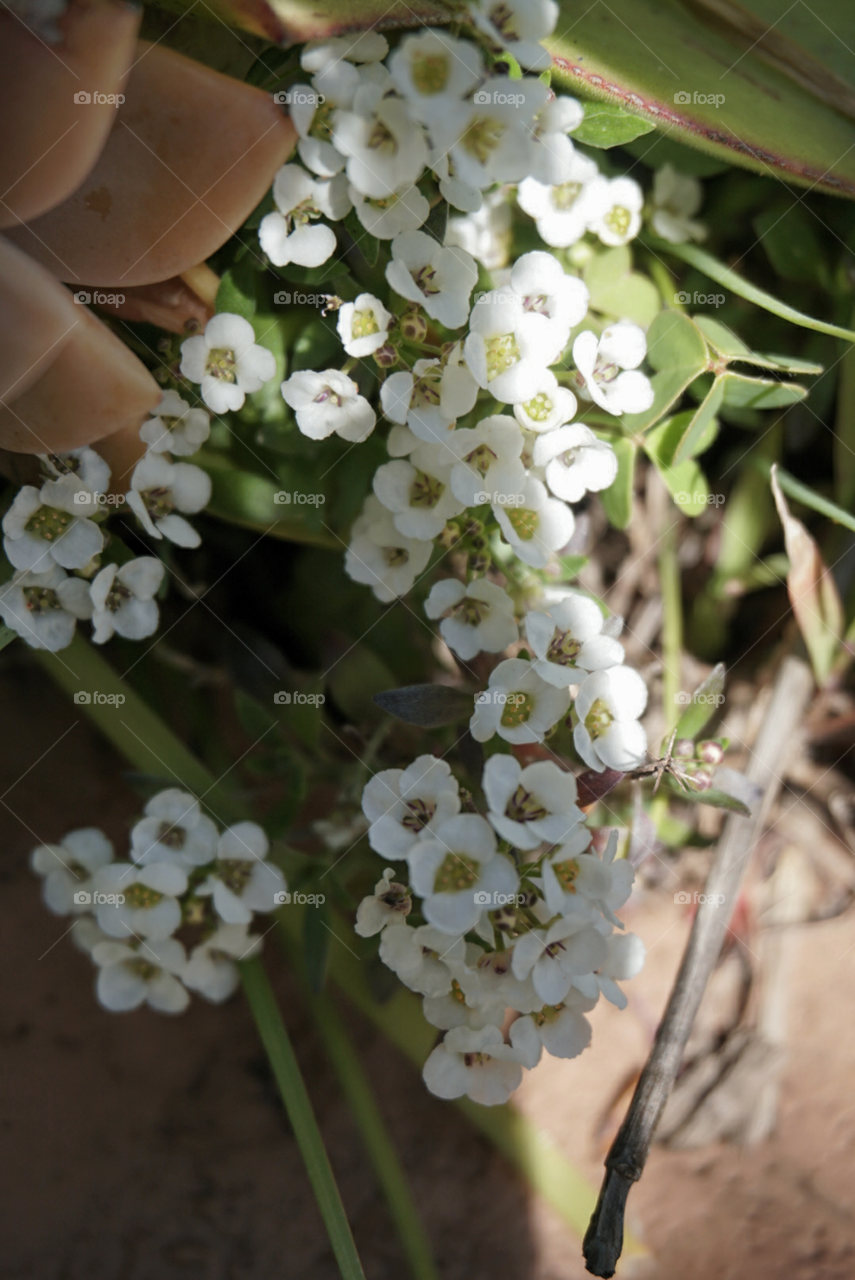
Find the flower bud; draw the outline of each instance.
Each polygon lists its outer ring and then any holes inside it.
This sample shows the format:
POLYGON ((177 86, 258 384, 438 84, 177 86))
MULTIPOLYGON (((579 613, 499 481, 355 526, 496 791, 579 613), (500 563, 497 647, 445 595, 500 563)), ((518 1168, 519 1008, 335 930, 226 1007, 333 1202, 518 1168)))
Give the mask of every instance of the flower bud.
POLYGON ((694 757, 695 751, 694 743, 691 739, 686 738, 679 739, 675 742, 673 750, 673 756, 677 758, 684 758, 686 759, 694 757))
POLYGON ((720 743, 715 740, 705 740, 697 744, 697 758, 707 764, 716 765, 722 763, 724 756, 724 751, 720 743))
POLYGON ((397 364, 399 358, 397 350, 391 344, 387 344, 374 351, 373 358, 377 365, 382 368, 389 368, 397 364))
POLYGON ((400 330, 403 337, 410 342, 421 343, 425 341, 427 334, 427 322, 418 308, 405 312, 400 320, 400 330))

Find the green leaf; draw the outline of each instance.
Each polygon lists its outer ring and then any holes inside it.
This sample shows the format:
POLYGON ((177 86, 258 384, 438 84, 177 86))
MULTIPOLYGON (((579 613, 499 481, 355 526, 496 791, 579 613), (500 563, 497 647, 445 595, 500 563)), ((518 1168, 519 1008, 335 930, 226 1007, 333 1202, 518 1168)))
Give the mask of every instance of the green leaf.
POLYGON ((632 440, 618 438, 612 443, 618 462, 618 472, 615 480, 610 487, 599 494, 605 512, 611 524, 620 529, 625 529, 631 521, 635 463, 637 447, 632 440))
POLYGON ((572 133, 573 141, 596 148, 606 149, 627 143, 652 131, 655 125, 613 103, 598 101, 585 102, 585 115, 581 125, 572 133))
MULTIPOLYGON (((780 467, 776 467, 776 474, 780 488, 784 493, 835 522, 855 532, 855 516, 840 506, 816 493, 780 467)), ((771 466, 767 459, 754 459, 755 466, 768 478, 771 474, 771 466)))
POLYGON ((432 237, 441 245, 445 244, 449 214, 449 205, 446 200, 442 199, 433 206, 421 230, 432 237))
POLYGON ((646 329, 653 321, 661 307, 661 299, 655 286, 649 278, 632 270, 632 255, 627 245, 597 253, 584 268, 583 277, 589 290, 591 308, 610 317, 631 320, 646 329))
POLYGON ((384 711, 410 724, 425 728, 435 728, 469 719, 473 713, 475 695, 447 686, 435 684, 423 684, 382 691, 374 695, 374 700, 384 711))
POLYGON ((365 229, 357 216, 355 209, 351 208, 343 220, 343 225, 352 238, 355 245, 367 264, 372 267, 377 263, 380 247, 380 240, 365 229))
POLYGON ((619 246, 598 251, 587 262, 583 270, 583 279, 593 299, 601 291, 609 288, 631 272, 633 263, 632 252, 628 246, 619 246))
POLYGON ((4 649, 9 644, 15 639, 17 638, 17 633, 10 628, 4 625, 0 625, 0 650, 4 649))
POLYGON ((255 280, 254 272, 238 267, 234 267, 227 270, 221 278, 215 301, 215 309, 217 313, 225 312, 239 315, 247 320, 251 320, 256 311, 256 300, 254 288, 255 280))
POLYGON ((629 434, 643 431, 657 422, 683 394, 693 380, 708 368, 708 350, 700 330, 689 318, 674 310, 663 310, 657 315, 648 332, 648 359, 656 372, 651 379, 654 391, 653 406, 645 412, 623 416, 620 421, 622 428, 629 434))
POLYGON ((669 789, 685 801, 691 801, 746 816, 750 815, 750 809, 743 801, 723 791, 713 788, 705 790, 694 790, 689 783, 685 790, 679 787, 673 780, 669 778, 669 789))
POLYGON ((330 695, 337 706, 351 722, 357 723, 379 719, 380 713, 373 696, 387 689, 394 680, 394 674, 380 658, 366 646, 361 644, 350 648, 349 652, 331 667, 328 678, 330 695))
MULTIPOLYGON (((651 235, 647 236, 656 252, 675 255, 733 293, 793 324, 855 343, 855 331, 816 319, 789 306, 744 278, 698 246, 687 244, 672 244, 651 235)), ((855 149, 855 132, 852 145, 855 149)))
POLYGON ((279 723, 275 714, 241 689, 235 689, 234 696, 236 715, 247 736, 255 742, 264 738, 271 742, 278 736, 272 731, 278 728, 279 723))
MULTIPOLYGON (((644 447, 649 456, 660 469, 673 466, 676 452, 698 411, 686 410, 667 419, 645 434, 644 447)), ((719 428, 718 420, 714 416, 706 422, 705 429, 690 449, 682 451, 684 458, 694 457, 706 451, 716 438, 719 428)))
POLYGON ((747 363, 764 368, 796 374, 819 374, 823 372, 823 366, 811 361, 802 360, 792 356, 759 354, 750 350, 744 342, 721 322, 707 315, 699 315, 692 317, 714 351, 728 360, 747 363))
POLYGON ((268 476, 236 468, 229 454, 203 449, 193 460, 208 473, 212 481, 212 497, 205 513, 235 524, 290 541, 339 549, 340 542, 325 530, 311 531, 297 515, 294 505, 276 503, 276 495, 287 490, 286 485, 268 476))
POLYGON ((315 994, 319 994, 324 988, 329 960, 330 941, 332 936, 328 921, 328 912, 324 903, 307 907, 303 920, 303 956, 307 980, 315 994))
POLYGON ((699 445, 708 433, 711 425, 716 419, 716 415, 724 399, 725 391, 724 377, 720 376, 715 378, 706 396, 685 427, 684 432, 674 451, 674 462, 678 464, 690 458, 699 451, 699 445))
POLYGON ((723 663, 719 663, 696 689, 678 721, 676 728, 676 739, 684 738, 695 739, 711 718, 723 698, 724 681, 726 668, 723 663))
POLYGON ((332 280, 337 276, 348 274, 348 266, 337 249, 326 262, 317 267, 302 267, 295 264, 288 264, 284 266, 274 268, 274 272, 289 282, 307 286, 320 285, 332 280))
MULTIPOLYGON (((790 182, 847 196, 855 196, 855 124, 781 67, 768 65, 751 47, 756 37, 734 43, 719 26, 710 25, 685 5, 658 0, 617 0, 580 7, 575 0, 562 0, 555 34, 544 42, 554 58, 553 78, 570 91, 611 102, 653 124, 677 139, 724 160, 790 182)), ((798 67, 805 59, 796 55, 790 65, 798 67)), ((836 45, 825 32, 826 48, 836 45)))
POLYGON ((724 389, 723 404, 741 408, 768 409, 787 406, 804 400, 808 394, 807 388, 795 383, 753 378, 730 371, 720 378, 724 389))
POLYGON ((828 280, 828 270, 816 232, 817 227, 823 225, 799 203, 777 202, 764 210, 753 219, 753 228, 760 240, 774 270, 784 279, 816 285, 828 280))

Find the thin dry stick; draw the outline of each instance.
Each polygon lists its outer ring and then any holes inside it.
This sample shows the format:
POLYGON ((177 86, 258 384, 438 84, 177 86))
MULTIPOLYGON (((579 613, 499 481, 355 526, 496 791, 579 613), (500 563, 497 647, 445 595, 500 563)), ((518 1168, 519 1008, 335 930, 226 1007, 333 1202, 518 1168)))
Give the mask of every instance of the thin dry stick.
POLYGON ((720 952, 750 854, 763 828, 780 786, 780 774, 796 728, 806 709, 814 685, 809 667, 800 660, 788 656, 780 667, 765 718, 745 774, 761 790, 762 799, 750 816, 728 815, 705 889, 705 898, 698 908, 680 968, 650 1054, 635 1091, 630 1107, 605 1161, 607 1171, 583 1245, 587 1270, 598 1277, 613 1277, 622 1247, 625 1205, 632 1184, 640 1178, 646 1162, 654 1131, 670 1094, 703 993, 720 952))

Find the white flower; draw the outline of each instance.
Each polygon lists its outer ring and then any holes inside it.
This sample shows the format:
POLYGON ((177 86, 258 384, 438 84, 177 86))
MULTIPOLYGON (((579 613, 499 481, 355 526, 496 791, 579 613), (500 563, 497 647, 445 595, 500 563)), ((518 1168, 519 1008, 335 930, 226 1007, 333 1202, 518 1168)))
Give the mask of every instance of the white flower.
POLYGON ((289 114, 299 137, 297 147, 299 159, 314 173, 327 179, 340 173, 345 168, 346 158, 331 142, 331 124, 336 107, 349 107, 360 84, 360 78, 356 68, 348 64, 331 60, 329 64, 334 70, 334 75, 322 74, 323 90, 317 83, 313 87, 303 84, 292 85, 289 92, 290 103, 289 114))
POLYGON ((103 548, 104 538, 98 525, 86 517, 94 511, 94 493, 74 474, 68 474, 46 481, 40 489, 26 484, 20 489, 2 521, 5 554, 15 569, 44 573, 55 563, 68 570, 85 568, 103 548))
POLYGON ((166 452, 180 456, 188 456, 196 452, 207 439, 210 433, 210 417, 202 408, 192 408, 175 390, 167 390, 163 394, 153 416, 144 423, 140 430, 140 436, 150 450, 157 453, 166 452))
POLYGON ((672 243, 682 243, 689 240, 701 241, 706 238, 707 230, 703 223, 693 220, 700 209, 703 197, 702 186, 696 178, 679 173, 668 163, 655 172, 652 197, 651 225, 658 235, 672 243))
POLYGON ((216 315, 208 322, 204 334, 188 338, 181 345, 180 373, 190 381, 201 384, 201 397, 208 407, 216 414, 242 409, 246 394, 257 391, 275 375, 275 357, 269 350, 255 343, 255 333, 249 321, 235 314, 223 312, 216 315))
MULTIPOLYGON (((399 425, 394 425, 390 428, 386 443, 387 451, 390 457, 406 457, 419 445, 419 439, 407 426, 399 425)), ((450 423, 447 429, 452 429, 450 423)))
POLYGON ((68 833, 59 844, 47 844, 36 847, 30 854, 30 867, 43 878, 43 898, 48 909, 56 915, 80 914, 90 909, 93 878, 100 869, 110 863, 113 857, 113 845, 101 831, 95 828, 83 828, 68 833))
POLYGON ((617 639, 603 633, 604 617, 595 601, 574 591, 560 601, 550 605, 546 611, 533 610, 526 614, 525 629, 527 638, 536 658, 535 668, 543 679, 557 687, 567 687, 581 682, 589 671, 600 670, 622 664, 625 656, 623 648, 617 639))
POLYGON ((333 221, 340 220, 349 212, 351 205, 346 178, 341 174, 328 178, 313 178, 297 165, 287 164, 280 168, 274 179, 272 193, 278 212, 271 212, 262 219, 258 229, 259 244, 274 266, 284 266, 292 263, 306 267, 317 267, 328 260, 336 248, 336 235, 329 226, 315 221, 323 214, 333 221))
POLYGON ((616 454, 609 443, 598 439, 590 428, 580 423, 562 427, 538 438, 535 443, 533 457, 536 466, 545 468, 545 481, 552 493, 567 502, 579 502, 586 492, 606 490, 616 479, 618 466, 616 454))
POLYGON ((55 652, 70 644, 74 634, 77 620, 91 618, 92 608, 88 583, 79 577, 69 577, 56 563, 50 563, 45 572, 16 571, 11 580, 0 587, 0 614, 5 624, 23 638, 30 647, 55 652))
POLYGON ((393 97, 384 97, 383 85, 364 83, 357 89, 351 110, 339 109, 334 115, 332 141, 336 149, 347 157, 347 175, 351 184, 364 194, 376 199, 393 195, 418 181, 427 163, 428 151, 422 126, 411 118, 405 100, 393 97))
POLYGON ((163 455, 149 453, 142 458, 133 471, 131 479, 131 489, 126 495, 126 501, 149 535, 159 539, 165 537, 177 545, 185 547, 198 547, 201 541, 199 534, 178 512, 194 514, 202 510, 211 498, 211 481, 206 472, 192 464, 169 462, 163 455))
POLYGON ((539 480, 529 475, 524 485, 522 505, 509 506, 493 505, 493 511, 499 522, 504 538, 514 549, 521 560, 535 568, 544 568, 549 561, 551 553, 564 547, 572 536, 575 525, 573 513, 562 501, 548 497, 545 485, 539 480))
POLYGON ((201 896, 213 895, 213 904, 220 918, 227 924, 250 924, 253 911, 270 912, 277 907, 276 896, 286 889, 284 876, 277 866, 264 860, 269 847, 267 838, 261 827, 252 822, 240 822, 226 829, 219 838, 216 859, 211 874, 195 891, 201 896))
POLYGON ((578 152, 574 152, 569 176, 561 183, 556 185, 545 184, 532 177, 527 177, 519 184, 517 199, 521 208, 535 219, 538 232, 543 242, 554 247, 568 247, 576 243, 587 231, 590 218, 598 214, 597 193, 605 180, 601 178, 596 162, 578 152))
POLYGON ((404 924, 412 908, 412 900, 407 890, 406 886, 395 881, 395 871, 391 868, 386 868, 381 878, 375 886, 374 894, 365 897, 358 905, 354 930, 359 936, 368 937, 376 935, 388 926, 404 924))
POLYGON ((470 732, 477 741, 485 742, 496 733, 507 741, 518 744, 541 742, 547 731, 566 715, 570 705, 568 690, 557 689, 543 680, 530 663, 522 659, 507 659, 497 665, 489 677, 488 688, 476 698, 474 713, 470 721, 470 732))
MULTIPOLYGON (((433 1026, 443 1030, 448 1030, 462 1026, 477 1029, 490 1025, 500 1027, 505 1018, 505 1008, 499 1004, 485 1005, 474 1003, 470 1005, 462 987, 455 976, 452 980, 452 989, 447 995, 436 997, 424 997, 422 1006, 425 1019, 433 1026)), ((460 968, 452 966, 452 972, 459 973, 460 968)))
POLYGON ((544 105, 535 120, 530 143, 529 176, 547 186, 556 186, 571 180, 574 169, 575 148, 566 134, 578 128, 584 117, 584 107, 576 99, 566 96, 558 96, 544 105))
POLYGON ((593 999, 601 993, 611 1003, 620 1009, 626 1008, 628 1002, 624 993, 617 985, 616 980, 628 980, 635 976, 643 967, 645 956, 645 947, 641 940, 634 934, 613 934, 607 941, 607 957, 594 974, 574 978, 574 985, 583 995, 593 999))
POLYGON ((238 987, 240 979, 236 962, 244 960, 257 953, 261 945, 260 936, 249 935, 245 924, 221 924, 211 936, 193 950, 181 975, 184 984, 214 1003, 222 1002, 231 996, 238 987))
POLYGON ((473 307, 470 318, 470 330, 464 345, 466 361, 477 383, 499 401, 505 403, 526 402, 537 393, 542 381, 550 353, 542 348, 543 337, 538 317, 525 312, 522 299, 508 291, 495 290, 481 296, 473 307))
POLYGON ((416 186, 412 185, 397 193, 384 197, 373 199, 358 191, 354 186, 350 185, 349 195, 359 221, 366 231, 379 239, 388 240, 404 232, 414 230, 424 224, 430 212, 429 202, 416 186))
POLYGON ((340 338, 347 354, 357 358, 370 355, 385 343, 388 337, 388 329, 393 317, 380 300, 370 294, 365 293, 359 295, 354 302, 346 303, 339 309, 337 327, 340 338))
POLYGON ((559 359, 569 338, 570 331, 584 319, 588 308, 589 291, 580 279, 566 274, 554 256, 544 251, 533 251, 520 257, 512 268, 510 281, 512 290, 521 297, 524 313, 537 317, 537 333, 545 351, 549 354, 543 363, 550 364, 559 359))
POLYGON ((280 385, 284 401, 294 410, 298 427, 302 433, 312 439, 324 439, 334 433, 351 442, 363 442, 373 430, 376 422, 375 412, 369 403, 359 392, 358 385, 346 373, 331 369, 322 372, 302 371, 294 373, 280 385))
POLYGON ((545 369, 537 389, 528 401, 515 403, 512 409, 517 420, 525 430, 533 432, 549 432, 569 421, 577 411, 577 399, 570 390, 560 386, 551 370, 545 369))
POLYGON ((456 430, 448 441, 448 447, 458 460, 451 469, 450 484, 455 496, 466 506, 478 506, 487 501, 497 504, 522 500, 526 477, 525 469, 520 459, 523 445, 522 430, 514 419, 505 415, 496 415, 481 420, 475 428, 456 430))
POLYGON ((582 682, 575 704, 578 720, 574 730, 574 744, 578 753, 589 767, 599 772, 606 768, 625 772, 643 763, 647 753, 646 735, 638 720, 646 706, 647 692, 642 678, 633 670, 620 665, 601 671, 595 671, 582 682))
POLYGON ((469 11, 476 26, 493 42, 512 54, 520 65, 526 69, 542 71, 552 66, 550 54, 538 43, 553 32, 558 19, 559 8, 555 0, 469 0, 469 11))
POLYGON ((485 194, 481 207, 463 217, 449 217, 445 241, 446 245, 456 245, 464 249, 491 271, 504 267, 507 263, 511 246, 511 207, 505 191, 499 190, 485 194))
POLYGON ((621 321, 604 329, 599 341, 593 331, 585 330, 574 339, 572 353, 577 369, 577 383, 587 397, 613 415, 642 412, 651 407, 655 395, 648 377, 636 370, 647 352, 645 333, 639 326, 627 321, 621 321))
POLYGON ((454 578, 445 578, 435 583, 424 605, 426 615, 432 619, 442 618, 439 629, 444 641, 463 661, 468 662, 480 652, 500 652, 518 639, 518 628, 515 618, 513 601, 502 588, 486 579, 478 579, 466 585, 454 578))
POLYGON ((537 995, 548 1005, 558 1005, 566 998, 575 977, 590 974, 603 963, 607 955, 606 939, 585 916, 578 915, 568 919, 558 919, 547 929, 533 930, 519 938, 514 947, 512 962, 513 972, 520 980, 531 975, 537 995))
POLYGON ((163 579, 164 565, 158 558, 147 556, 129 561, 120 567, 115 564, 109 564, 97 574, 91 585, 93 641, 98 644, 104 643, 117 633, 127 639, 138 640, 155 633, 159 619, 158 607, 154 597, 163 579))
POLYGON ((626 176, 604 181, 606 185, 597 187, 597 199, 599 207, 589 223, 589 229, 596 233, 604 245, 612 247, 626 244, 637 235, 641 225, 641 211, 643 203, 643 192, 638 183, 626 176))
POLYGON ((544 1049, 553 1056, 567 1059, 577 1057, 590 1043, 592 1031, 590 1024, 583 1015, 594 1007, 596 1000, 587 998, 572 988, 558 1005, 545 1005, 537 1012, 517 1019, 510 1028, 511 1044, 522 1054, 524 1065, 529 1068, 536 1066, 544 1049))
POLYGON ((432 1051, 423 1068, 423 1078, 429 1090, 438 1097, 452 1099, 467 1096, 481 1105, 491 1106, 504 1104, 522 1081, 521 1055, 518 1050, 504 1043, 501 1030, 493 1025, 478 1029, 462 1026, 449 1031, 441 1044, 432 1051))
POLYGON ((369 845, 382 856, 397 859, 405 858, 418 840, 425 835, 433 836, 440 825, 459 813, 460 801, 458 784, 446 762, 431 755, 421 755, 406 770, 392 769, 380 771, 367 783, 363 793, 362 808, 371 825, 368 832, 369 845))
POLYGON ((423 835, 407 853, 412 889, 422 899, 421 911, 425 919, 441 932, 451 935, 463 935, 477 923, 483 911, 491 909, 487 904, 515 893, 520 882, 512 861, 497 852, 495 835, 487 822, 479 814, 465 813, 451 818, 436 827, 433 835, 423 835))
POLYGON ((94 493, 104 493, 108 491, 111 471, 106 461, 91 447, 82 447, 61 453, 36 455, 43 466, 53 477, 58 478, 66 474, 74 474, 83 485, 94 493))
POLYGON ((500 837, 519 849, 532 850, 545 841, 556 844, 566 839, 569 832, 586 819, 576 803, 577 793, 575 777, 551 761, 538 761, 523 768, 513 755, 496 754, 487 761, 483 776, 483 788, 488 804, 488 818, 500 837))
POLYGON ((182 975, 186 962, 184 947, 176 939, 168 938, 155 942, 148 941, 137 946, 111 941, 98 943, 92 950, 92 958, 99 967, 97 994, 102 1005, 110 1011, 121 1012, 135 1009, 146 1003, 158 1012, 174 1014, 183 1012, 189 1004, 189 994, 176 975, 182 975))
POLYGON ((406 537, 396 528, 392 515, 373 494, 368 494, 362 512, 354 523, 345 559, 345 570, 352 580, 371 587, 377 599, 384 603, 389 603, 410 591, 417 576, 425 569, 431 556, 432 546, 430 542, 406 537))
POLYGON ((469 297, 478 277, 477 268, 473 259, 464 249, 443 247, 432 237, 416 229, 397 236, 392 243, 392 259, 386 267, 386 278, 390 286, 401 296, 422 306, 429 316, 449 328, 458 328, 465 323, 469 313, 469 297))
POLYGON ((98 925, 110 937, 126 938, 131 936, 159 941, 170 937, 180 925, 182 914, 178 896, 185 892, 188 883, 185 871, 177 865, 161 862, 142 867, 126 862, 115 862, 101 868, 94 877, 93 904, 98 925))
POLYGON ((452 938, 430 925, 413 928, 405 925, 400 928, 386 928, 381 932, 379 954, 384 964, 393 971, 408 988, 424 996, 439 997, 450 992, 452 985, 451 963, 462 963, 465 957, 465 943, 461 937, 452 938))
POLYGON ((396 90, 407 100, 414 115, 428 124, 437 107, 444 109, 450 100, 461 100, 482 78, 483 66, 480 51, 474 43, 453 39, 440 30, 428 29, 405 37, 389 59, 389 68, 396 90))
MULTIPOLYGON (((437 153, 448 156, 458 180, 467 187, 483 190, 497 183, 518 181, 526 175, 529 161, 529 124, 545 102, 548 91, 538 80, 526 79, 513 81, 497 77, 486 80, 472 98, 462 103, 453 99, 445 99, 432 115, 431 134, 437 153)), ((432 167, 437 168, 436 161, 432 159, 432 167)))
POLYGON ((131 830, 131 859, 141 865, 159 862, 173 862, 187 871, 211 861, 217 856, 218 831, 214 822, 202 812, 198 801, 190 794, 174 787, 160 792, 147 802, 143 817, 131 830))
POLYGON ((590 833, 586 827, 576 832, 557 849, 551 852, 542 865, 542 877, 545 900, 550 911, 567 916, 584 913, 590 909, 614 924, 619 923, 614 913, 629 900, 635 872, 627 859, 616 860, 617 832, 612 832, 602 861, 595 853, 585 851, 589 845, 590 833))
POLYGON ((456 498, 450 486, 450 464, 454 458, 445 456, 440 445, 420 444, 407 459, 396 459, 379 467, 374 477, 374 492, 381 502, 392 513, 395 526, 406 537, 431 540, 441 532, 448 520, 459 514, 465 505, 456 498))
MULTIPOLYGON (((384 415, 391 421, 401 425, 407 424, 418 439, 433 443, 443 440, 453 428, 457 415, 452 409, 455 396, 446 394, 446 407, 443 409, 443 370, 440 360, 416 360, 412 371, 392 373, 384 381, 379 392, 384 415)), ((466 370, 472 390, 471 402, 463 412, 469 412, 477 396, 477 386, 466 370)), ((401 451, 389 448, 393 456, 403 456, 401 451)), ((469 397, 458 396, 458 403, 467 403, 469 397)))

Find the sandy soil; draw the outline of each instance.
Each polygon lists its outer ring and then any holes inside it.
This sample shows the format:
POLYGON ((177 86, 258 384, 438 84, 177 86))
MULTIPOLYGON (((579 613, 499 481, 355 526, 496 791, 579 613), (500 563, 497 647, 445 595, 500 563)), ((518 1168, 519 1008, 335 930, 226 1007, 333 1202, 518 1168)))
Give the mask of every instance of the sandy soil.
MULTIPOLYGON (((152 1013, 109 1016, 94 1002, 90 961, 62 937, 66 923, 44 911, 26 856, 36 841, 57 839, 72 827, 98 822, 120 845, 139 802, 121 777, 123 765, 60 694, 18 661, 6 664, 0 680, 3 717, 0 847, 3 975, 0 1072, 2 1278, 30 1280, 333 1280, 337 1272, 250 1020, 239 998, 218 1009, 195 1000, 188 1015, 172 1021, 152 1013)), ((852 1090, 855 1055, 855 919, 851 917, 797 929, 788 1050, 777 1130, 771 1140, 751 1150, 720 1145, 690 1152, 656 1151, 631 1200, 631 1223, 652 1254, 621 1273, 671 1280, 848 1280, 855 1272, 855 1107, 852 1090)), ((576 1280, 584 1275, 577 1239, 452 1108, 429 1097, 409 1065, 372 1030, 353 1018, 352 1028, 421 1206, 443 1280, 576 1280)), ((665 888, 636 895, 624 915, 649 948, 648 965, 632 986, 630 1011, 596 1010, 593 1047, 572 1064, 548 1059, 526 1080, 517 1102, 596 1184, 603 1155, 602 1120, 621 1084, 641 1065, 679 959, 689 921, 665 888)), ((271 946, 268 957, 323 1127, 369 1280, 402 1280, 406 1273, 395 1236, 334 1080, 271 946)))

